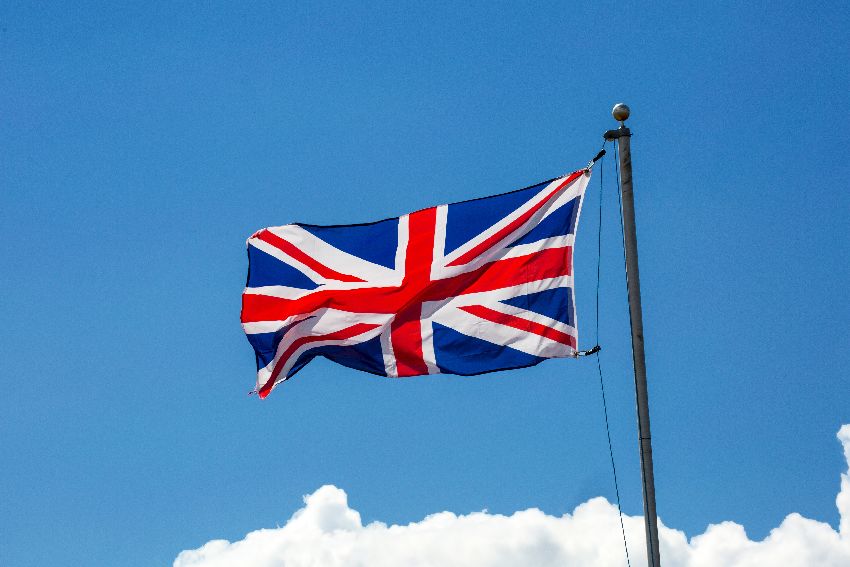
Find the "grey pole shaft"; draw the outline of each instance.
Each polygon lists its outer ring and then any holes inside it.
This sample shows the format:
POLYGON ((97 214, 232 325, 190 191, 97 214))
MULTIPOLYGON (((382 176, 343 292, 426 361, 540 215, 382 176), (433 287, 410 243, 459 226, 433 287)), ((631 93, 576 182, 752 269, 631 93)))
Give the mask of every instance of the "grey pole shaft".
POLYGON ((625 108, 625 117, 616 114, 617 108, 615 106, 615 117, 621 120, 620 129, 606 133, 606 139, 616 139, 619 146, 619 161, 621 176, 624 241, 631 329, 640 451, 648 563, 650 567, 660 567, 660 561, 652 455, 648 398, 639 274, 630 146, 630 132, 623 122, 628 116, 628 107, 625 108))

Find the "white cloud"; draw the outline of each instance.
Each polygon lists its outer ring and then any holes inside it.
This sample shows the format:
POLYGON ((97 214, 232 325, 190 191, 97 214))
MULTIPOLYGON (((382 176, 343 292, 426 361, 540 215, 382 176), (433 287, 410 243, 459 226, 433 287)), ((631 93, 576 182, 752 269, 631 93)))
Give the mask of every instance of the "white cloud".
MULTIPOLYGON (((449 512, 440 512, 408 525, 362 524, 360 513, 349 508, 345 491, 333 486, 324 486, 304 499, 305 505, 281 528, 254 531, 240 541, 213 540, 198 549, 183 551, 176 559, 173 567, 504 567, 623 566, 625 561, 616 507, 600 497, 579 505, 573 513, 554 518, 534 508, 505 516, 482 512, 459 516, 449 512)), ((836 502, 841 518, 838 532, 827 524, 792 513, 762 541, 750 541, 743 527, 730 521, 709 526, 705 532, 688 540, 683 532, 662 525, 660 532, 662 561, 666 567, 811 567, 847 567, 850 563, 850 472, 841 475, 841 486, 836 502)), ((645 565, 642 517, 624 517, 633 565, 645 565)), ((838 433, 850 468, 850 425, 844 425, 838 433)))

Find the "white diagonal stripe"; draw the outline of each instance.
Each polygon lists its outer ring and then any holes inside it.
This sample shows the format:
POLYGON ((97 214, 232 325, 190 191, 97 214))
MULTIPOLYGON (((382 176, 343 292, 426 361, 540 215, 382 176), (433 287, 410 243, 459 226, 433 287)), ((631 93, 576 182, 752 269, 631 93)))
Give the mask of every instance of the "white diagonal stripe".
POLYGON ((502 346, 509 347, 531 355, 550 358, 555 357, 568 357, 573 356, 575 351, 570 346, 536 334, 486 320, 459 309, 439 310, 434 318, 434 322, 447 326, 463 334, 502 346))
POLYGON ((353 276, 363 280, 376 282, 385 281, 390 281, 394 279, 394 270, 371 262, 343 251, 331 245, 298 225, 287 225, 278 227, 271 227, 266 230, 282 238, 321 264, 339 273, 353 276))
MULTIPOLYGON (((566 203, 582 194, 587 183, 587 176, 581 175, 566 187, 562 188, 557 196, 545 204, 528 219, 496 243, 489 249, 469 263, 477 267, 491 261, 495 251, 516 240, 537 225, 545 218, 566 203)), ((516 220, 547 197, 552 190, 564 181, 564 177, 555 180, 520 207, 499 221, 443 258, 446 266, 516 220)))

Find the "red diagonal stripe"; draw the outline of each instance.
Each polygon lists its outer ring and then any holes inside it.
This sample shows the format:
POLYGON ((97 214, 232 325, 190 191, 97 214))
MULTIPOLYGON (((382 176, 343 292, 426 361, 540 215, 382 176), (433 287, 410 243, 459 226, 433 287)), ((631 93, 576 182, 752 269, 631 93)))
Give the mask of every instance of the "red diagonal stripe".
POLYGON ((489 291, 571 274, 572 270, 572 247, 552 248, 520 257, 505 259, 490 263, 469 272, 445 279, 433 281, 421 300, 441 300, 464 294, 489 291))
POLYGON ((347 282, 363 282, 364 280, 351 275, 340 273, 322 264, 299 249, 295 245, 267 230, 261 230, 255 237, 277 248, 297 261, 308 267, 325 279, 347 282))
POLYGON ((294 341, 284 352, 278 359, 269 378, 257 393, 261 398, 265 398, 273 387, 286 362, 298 349, 306 344, 314 342, 330 340, 342 340, 354 337, 380 326, 379 324, 360 323, 351 326, 335 332, 317 336, 308 336, 302 337, 294 341))
POLYGON ((454 266, 463 265, 476 258, 495 245, 527 221, 556 194, 585 172, 581 170, 573 173, 562 182, 543 199, 515 220, 495 233, 485 240, 447 265, 454 266))
POLYGON ((547 326, 522 318, 500 312, 481 305, 471 305, 458 308, 480 318, 489 321, 538 335, 563 344, 576 348, 576 339, 572 336, 547 326))

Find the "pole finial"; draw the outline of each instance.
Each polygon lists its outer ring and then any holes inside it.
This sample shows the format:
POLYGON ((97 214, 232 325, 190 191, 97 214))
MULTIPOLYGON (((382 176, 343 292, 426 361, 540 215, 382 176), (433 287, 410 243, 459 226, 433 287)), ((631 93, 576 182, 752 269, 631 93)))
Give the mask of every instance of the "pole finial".
POLYGON ((630 114, 630 109, 626 104, 622 103, 617 103, 612 110, 612 116, 618 121, 622 124, 629 118, 630 114))

